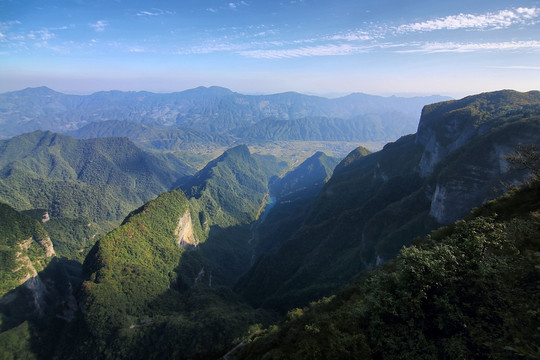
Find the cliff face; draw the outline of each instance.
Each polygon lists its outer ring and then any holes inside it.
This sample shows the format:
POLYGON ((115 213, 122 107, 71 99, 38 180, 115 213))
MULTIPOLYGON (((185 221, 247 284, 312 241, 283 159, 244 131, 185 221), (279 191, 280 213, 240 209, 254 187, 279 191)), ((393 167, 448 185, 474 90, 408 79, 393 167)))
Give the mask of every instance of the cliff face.
POLYGON ((462 217, 472 209, 506 191, 504 184, 511 184, 523 181, 528 175, 523 171, 510 171, 504 156, 514 151, 516 145, 533 143, 540 147, 540 92, 519 93, 514 91, 502 91, 468 97, 464 99, 429 105, 424 108, 417 134, 403 137, 394 143, 387 144, 381 151, 360 158, 350 156, 337 166, 333 175, 315 202, 301 229, 286 241, 276 255, 263 256, 240 281, 236 289, 256 305, 271 306, 282 310, 304 305, 308 302, 330 293, 341 283, 347 282, 360 271, 374 267, 396 256, 403 245, 409 245, 416 236, 422 236, 443 224, 448 224, 462 217))
POLYGON ((511 91, 502 91, 464 98, 465 99, 426 106, 423 112, 415 142, 424 147, 418 167, 419 175, 428 180, 426 194, 431 203, 429 214, 441 224, 448 224, 462 217, 472 208, 494 197, 504 189, 500 182, 511 183, 522 179, 525 174, 517 172, 509 173, 509 166, 504 157, 515 150, 515 146, 521 144, 539 144, 537 117, 540 100, 540 92, 532 92, 521 94, 511 91))
POLYGON ((184 215, 180 217, 177 228, 175 230, 175 234, 177 237, 177 244, 183 248, 187 248, 191 246, 197 246, 199 242, 195 237, 194 232, 193 225, 190 212, 187 210, 184 215))
POLYGON ((540 101, 540 92, 536 91, 525 93, 520 93, 513 91, 500 91, 467 97, 460 100, 443 102, 425 106, 422 113, 416 136, 416 143, 421 145, 425 148, 419 165, 420 174, 425 177, 433 173, 435 166, 448 155, 466 144, 471 138, 485 134, 500 123, 493 120, 517 111, 533 111, 540 101))

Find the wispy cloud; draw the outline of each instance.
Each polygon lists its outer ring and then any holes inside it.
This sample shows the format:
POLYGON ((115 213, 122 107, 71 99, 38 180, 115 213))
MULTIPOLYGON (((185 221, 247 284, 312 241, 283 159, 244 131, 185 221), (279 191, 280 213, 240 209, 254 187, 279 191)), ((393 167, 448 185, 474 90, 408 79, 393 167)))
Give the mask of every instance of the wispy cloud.
POLYGON ((103 32, 108 25, 108 22, 103 20, 99 20, 95 23, 92 23, 88 25, 95 30, 97 32, 103 32))
POLYGON ((207 44, 202 44, 197 46, 182 48, 175 52, 176 55, 190 55, 207 54, 219 52, 235 52, 246 49, 247 45, 227 43, 209 43, 207 44))
POLYGON ((497 42, 475 43, 438 42, 427 43, 420 45, 415 49, 398 50, 395 52, 404 53, 412 53, 416 52, 433 53, 449 52, 460 53, 482 51, 501 51, 524 50, 540 51, 540 41, 511 41, 507 42, 497 42))
POLYGON ((489 68, 501 69, 520 70, 533 70, 540 71, 540 66, 529 66, 515 65, 513 66, 489 66, 489 68))
POLYGON ((291 49, 260 50, 255 50, 239 51, 238 53, 243 56, 251 58, 264 59, 298 58, 301 57, 326 56, 339 56, 355 54, 368 51, 366 47, 355 46, 348 44, 341 44, 337 45, 331 44, 326 45, 310 46, 291 49))
POLYGON ((154 8, 150 10, 152 11, 143 10, 139 11, 136 15, 137 16, 153 16, 170 15, 174 15, 175 13, 174 11, 164 10, 156 8, 154 8))
POLYGON ((333 35, 326 37, 326 39, 331 40, 335 40, 356 41, 363 41, 370 40, 374 38, 374 35, 369 33, 366 31, 349 31, 349 32, 333 35))
POLYGON ((498 29, 507 28, 516 24, 520 24, 533 23, 540 15, 540 8, 518 8, 514 9, 501 10, 495 13, 490 12, 478 15, 472 14, 465 14, 453 15, 425 21, 401 25, 394 29, 399 33, 414 32, 425 32, 439 30, 474 29, 482 30, 491 29, 498 29))
POLYGON ((149 52, 146 49, 141 47, 135 46, 136 47, 132 47, 128 49, 129 52, 134 53, 144 53, 149 52))
POLYGON ((249 6, 247 5, 249 4, 244 1, 240 1, 238 2, 230 2, 228 3, 228 7, 231 9, 235 9, 241 6, 249 6))

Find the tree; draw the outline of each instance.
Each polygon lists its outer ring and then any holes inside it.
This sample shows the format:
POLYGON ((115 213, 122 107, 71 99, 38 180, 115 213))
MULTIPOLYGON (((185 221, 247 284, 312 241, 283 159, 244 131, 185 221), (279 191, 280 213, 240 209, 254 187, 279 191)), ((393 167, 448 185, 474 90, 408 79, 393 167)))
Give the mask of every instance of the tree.
POLYGON ((528 145, 519 145, 515 147, 516 151, 510 154, 504 156, 504 159, 510 163, 512 169, 519 170, 528 170, 532 172, 533 180, 540 180, 540 155, 536 149, 536 147, 533 143, 528 145))

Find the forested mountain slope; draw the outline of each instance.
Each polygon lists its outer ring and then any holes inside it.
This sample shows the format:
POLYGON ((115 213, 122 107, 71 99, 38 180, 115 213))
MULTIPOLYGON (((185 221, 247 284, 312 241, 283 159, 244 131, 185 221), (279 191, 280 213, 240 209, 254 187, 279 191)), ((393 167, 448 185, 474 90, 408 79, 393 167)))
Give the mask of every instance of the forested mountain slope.
POLYGON ((245 304, 230 290, 219 286, 232 283, 249 267, 254 244, 250 244, 251 225, 259 216, 267 200, 269 177, 277 175, 274 171, 285 166, 252 156, 246 146, 240 146, 229 150, 212 162, 181 186, 188 197, 179 189, 162 195, 130 214, 120 226, 98 241, 84 262, 85 281, 82 287, 80 299, 84 308, 82 318, 68 330, 62 343, 61 357, 76 358, 112 357, 117 358, 145 358, 159 354, 166 357, 185 358, 210 356, 214 357, 228 349, 241 336, 245 335, 249 325, 268 321, 272 316, 263 311, 256 311, 245 304))
POLYGON ((70 315, 56 313, 57 307, 71 298, 71 286, 66 272, 56 257, 55 250, 48 234, 39 222, 26 215, 22 214, 5 204, 0 204, 0 358, 26 358, 31 359, 36 358, 36 354, 50 354, 51 347, 46 342, 47 335, 43 331, 55 316, 70 315))
POLYGON ((246 146, 242 145, 228 150, 223 155, 212 161, 180 187, 185 192, 207 239, 205 243, 200 245, 199 250, 190 254, 190 261, 184 262, 191 267, 185 273, 192 273, 194 278, 202 270, 201 280, 216 285, 231 285, 247 270, 251 263, 255 245, 253 241, 253 226, 263 211, 269 199, 268 181, 272 177, 278 175, 286 169, 287 165, 269 157, 258 157, 251 154, 246 146))
POLYGON ((34 209, 46 209, 52 217, 75 217, 84 216, 93 221, 118 221, 136 207, 163 192, 170 190, 178 179, 192 173, 192 169, 172 156, 154 155, 142 151, 126 138, 111 138, 79 140, 63 135, 50 132, 36 131, 6 140, 0 141, 0 199, 19 210, 34 209))
POLYGON ((195 151, 203 151, 209 148, 230 146, 235 142, 234 138, 230 136, 195 130, 141 123, 130 121, 109 120, 105 121, 93 122, 74 131, 68 132, 68 135, 82 139, 86 139, 108 137, 126 137, 143 148, 170 151, 186 150, 195 151))
POLYGON ((211 289, 203 284, 193 284, 188 290, 179 286, 183 276, 181 268, 185 256, 196 250, 202 232, 195 213, 190 208, 190 203, 180 189, 159 196, 128 216, 122 225, 98 241, 84 263, 84 269, 87 279, 83 284, 80 297, 84 309, 82 317, 68 325, 58 348, 57 356, 70 359, 81 358, 113 358, 142 359, 153 357, 191 358, 195 356, 215 357, 232 345, 236 338, 243 335, 250 323, 262 321, 264 317, 262 312, 257 312, 244 305, 226 288, 211 289))
POLYGON ((540 317, 537 311, 540 301, 537 285, 539 281, 540 221, 540 184, 537 180, 521 189, 514 191, 475 210, 462 220, 442 228, 411 246, 401 250, 397 258, 384 265, 353 285, 343 288, 330 298, 325 298, 307 308, 291 310, 283 321, 265 331, 253 336, 239 352, 230 355, 240 359, 276 359, 283 358, 306 359, 352 358, 357 359, 402 358, 445 359, 455 358, 510 359, 537 358, 540 335, 537 329, 540 317))
POLYGON ((236 288, 251 304, 272 307, 284 311, 328 294, 363 270, 370 269, 396 256, 403 245, 409 245, 414 237, 424 235, 442 224, 448 224, 463 216, 471 209, 496 196, 505 189, 501 181, 509 183, 522 179, 527 174, 508 172, 509 167, 503 156, 513 151, 516 145, 533 143, 540 147, 540 92, 519 93, 512 91, 501 91, 468 97, 461 100, 433 104, 424 109, 417 134, 403 137, 380 151, 361 158, 354 152, 340 164, 314 204, 302 227, 286 241, 276 254, 263 256, 237 284, 236 288))

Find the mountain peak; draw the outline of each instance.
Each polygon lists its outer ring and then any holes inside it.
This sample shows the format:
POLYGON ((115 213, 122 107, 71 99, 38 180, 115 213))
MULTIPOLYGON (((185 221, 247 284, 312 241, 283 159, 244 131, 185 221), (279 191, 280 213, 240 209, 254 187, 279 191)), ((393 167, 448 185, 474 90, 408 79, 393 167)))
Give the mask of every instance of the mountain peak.
POLYGON ((540 91, 534 91, 523 93, 512 90, 503 90, 494 92, 484 93, 466 97, 462 99, 442 102, 424 106, 416 135, 416 143, 426 147, 420 163, 420 170, 422 177, 431 174, 435 165, 449 153, 463 145, 473 136, 485 133, 491 128, 501 125, 500 121, 495 120, 504 118, 504 122, 508 122, 507 115, 520 110, 528 106, 540 106, 540 91))

